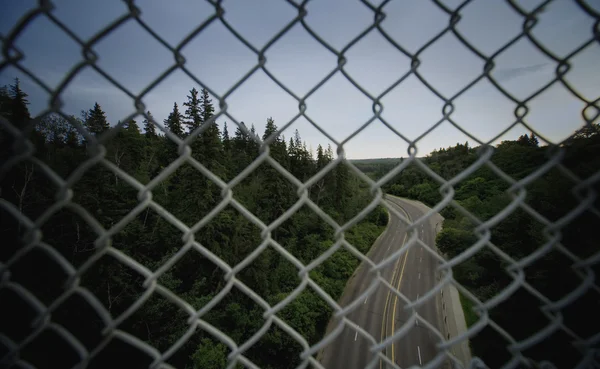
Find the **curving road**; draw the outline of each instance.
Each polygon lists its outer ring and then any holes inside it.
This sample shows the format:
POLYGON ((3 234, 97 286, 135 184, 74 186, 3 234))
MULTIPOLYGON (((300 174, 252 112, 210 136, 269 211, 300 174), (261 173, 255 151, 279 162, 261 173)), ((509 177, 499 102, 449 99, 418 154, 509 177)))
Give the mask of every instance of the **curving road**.
MULTIPOLYGON (((359 369, 375 363, 374 368, 387 368, 387 364, 369 351, 372 342, 355 328, 359 326, 379 343, 403 327, 412 312, 404 310, 405 302, 394 294, 386 287, 380 284, 375 291, 347 316, 353 322, 353 326, 346 326, 343 332, 322 352, 321 363, 327 368, 359 369)), ((422 296, 433 288, 436 282, 435 272, 439 262, 423 247, 415 244, 396 261, 382 271, 382 276, 400 290, 404 296, 413 301, 422 296)), ((418 365, 424 366, 437 355, 436 344, 439 340, 438 336, 421 323, 413 325, 407 333, 384 350, 387 357, 402 368, 418 365)), ((407 227, 397 216, 390 212, 390 220, 386 229, 373 246, 367 256, 376 264, 387 258, 401 247, 408 240, 407 227)), ((341 306, 346 306, 360 296, 370 284, 372 279, 367 267, 361 265, 348 283, 340 302, 341 306)), ((387 196, 388 203, 414 222, 430 209, 418 202, 387 196)), ((418 314, 439 331, 441 326, 440 301, 439 294, 435 294, 435 298, 431 298, 417 309, 418 314)), ((437 214, 428 219, 417 229, 420 239, 427 245, 435 249, 436 226, 443 219, 437 214)), ((328 331, 337 323, 331 322, 328 331)))

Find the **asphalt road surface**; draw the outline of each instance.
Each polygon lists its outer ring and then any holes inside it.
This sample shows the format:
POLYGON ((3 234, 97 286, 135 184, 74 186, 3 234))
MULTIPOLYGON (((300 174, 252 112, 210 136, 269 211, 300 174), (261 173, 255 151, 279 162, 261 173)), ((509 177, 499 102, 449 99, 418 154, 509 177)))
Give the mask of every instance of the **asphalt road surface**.
MULTIPOLYGON (((378 359, 369 349, 372 345, 371 341, 357 330, 357 326, 369 333, 377 342, 381 342, 403 327, 411 315, 411 311, 405 311, 405 302, 392 293, 385 285, 381 285, 353 311, 347 316, 354 324, 347 327, 322 353, 321 362, 326 368, 336 368, 353 369, 364 368, 375 361, 375 368, 387 368, 385 361, 378 359)), ((382 276, 400 290, 402 294, 412 301, 418 299, 435 286, 438 261, 420 245, 414 245, 397 260, 382 271, 382 276)), ((401 338, 395 341, 384 350, 385 355, 403 369, 416 365, 425 365, 438 354, 435 345, 440 339, 421 322, 420 324, 410 324, 410 330, 401 338)), ((408 227, 397 217, 390 212, 390 220, 386 230, 377 241, 367 256, 376 264, 389 257, 409 240, 408 227)), ((361 265, 348 284, 340 301, 341 306, 345 306, 359 297, 369 287, 373 277, 369 273, 368 267, 361 265)), ((421 203, 389 196, 387 201, 399 211, 414 222, 429 209, 421 203)), ((439 331, 441 326, 441 319, 438 293, 415 310, 439 331)), ((441 222, 441 217, 436 214, 417 227, 419 237, 425 244, 434 248, 437 223, 441 222)), ((328 328, 330 330, 335 321, 328 328)))

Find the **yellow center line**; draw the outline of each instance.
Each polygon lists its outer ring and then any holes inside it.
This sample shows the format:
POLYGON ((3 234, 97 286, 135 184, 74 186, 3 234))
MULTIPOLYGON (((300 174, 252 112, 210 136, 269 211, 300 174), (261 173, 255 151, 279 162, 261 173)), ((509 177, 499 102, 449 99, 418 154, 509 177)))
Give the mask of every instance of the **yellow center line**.
MULTIPOLYGON (((393 335, 395 331, 395 324, 396 308, 398 296, 396 295, 395 294, 394 302, 392 318, 392 325, 391 330, 393 335)), ((406 254, 405 255, 403 265, 400 274, 397 289, 399 293, 400 289, 400 288, 402 280, 403 274, 409 251, 407 250, 406 254)), ((396 343, 392 342, 392 362, 395 362, 395 354, 394 350, 395 344, 396 343)))
MULTIPOLYGON (((385 303, 384 306, 384 310, 382 318, 381 338, 380 342, 382 342, 384 338, 384 334, 387 338, 386 326, 387 328, 387 322, 386 315, 387 307, 390 295, 390 291, 388 290, 385 303)), ((393 283, 395 276, 397 268, 398 267, 394 267, 393 272, 392 279, 392 283, 393 283)), ((382 369, 382 362, 380 358, 380 369, 382 369)), ((401 259, 399 259, 397 263, 397 265, 398 265, 401 259)))
MULTIPOLYGON (((380 343, 384 338, 384 334, 387 338, 387 315, 386 317, 387 308, 391 291, 388 291, 384 307, 384 311, 382 319, 382 327, 381 338, 380 343)), ((408 250, 405 255, 403 264, 397 288, 399 292, 406 261, 408 254, 408 250)), ((395 325, 395 314, 396 310, 397 296, 395 296, 393 312, 392 321, 392 334, 393 336, 395 325)), ((410 215, 405 211, 403 207, 396 203, 392 201, 390 202, 397 206, 406 216, 409 221, 411 221, 410 215)), ((393 285, 396 274, 401 258, 399 258, 397 263, 394 268, 394 270, 391 281, 392 285, 393 285)), ((395 362, 394 351, 394 343, 392 343, 392 362, 395 362)), ((406 231, 401 247, 405 244, 408 234, 406 231)), ((382 361, 380 358, 380 369, 382 369, 382 361)), ((386 356, 387 354, 387 348, 386 350, 386 356)))
MULTIPOLYGON (((390 292, 389 289, 386 297, 386 301, 384 305, 384 310, 382 319, 381 338, 380 342, 384 341, 384 334, 386 338, 387 336, 387 318, 386 313, 391 291, 390 292)), ((393 270, 393 276, 392 274, 391 284, 393 285, 397 270, 401 261, 401 258, 399 258, 393 270)), ((407 234, 406 233, 401 246, 402 247, 405 243, 407 238, 407 234)), ((382 361, 380 358, 380 369, 382 369, 382 361)), ((405 262, 406 260, 406 255, 405 257, 405 262)))

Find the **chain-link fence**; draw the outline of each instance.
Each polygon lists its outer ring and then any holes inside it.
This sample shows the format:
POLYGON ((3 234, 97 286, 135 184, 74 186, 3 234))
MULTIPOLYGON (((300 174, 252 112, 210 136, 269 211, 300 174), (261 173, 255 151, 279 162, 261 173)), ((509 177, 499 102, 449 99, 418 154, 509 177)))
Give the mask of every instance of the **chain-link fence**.
MULTIPOLYGON (((143 4, 124 0, 129 10, 86 41, 55 16, 53 3, 42 0, 2 37, 1 73, 15 67, 51 96, 46 110, 27 124, 0 116, 5 154, 1 172, 5 183, 17 167, 24 178, 35 170, 53 185, 54 202, 34 217, 27 215, 21 202, 9 200, 6 186, 0 204, 5 218, 15 221, 20 241, 16 247, 6 247, 0 266, 2 305, 17 301, 21 309, 31 313, 26 323, 14 328, 7 325, 1 329, 2 367, 36 367, 29 359, 37 340, 48 332, 76 357, 74 367, 87 367, 117 339, 150 358, 147 367, 171 367, 168 360, 200 330, 225 348, 226 363, 215 361, 212 365, 258 367, 246 354, 274 326, 298 344, 299 367, 341 367, 341 357, 357 351, 365 352, 367 367, 401 367, 402 346, 412 344, 403 339, 414 326, 426 327, 430 332, 425 339, 435 347, 428 360, 422 360, 424 347, 417 346, 414 352, 420 365, 430 368, 453 362, 455 366, 485 365, 480 359, 470 360, 468 346, 484 328, 496 331, 510 355, 506 367, 533 366, 528 350, 560 333, 563 341, 575 347, 580 368, 597 366, 600 333, 580 334, 563 315, 564 310, 582 300, 596 312, 577 317, 590 322, 596 319, 600 289, 595 279, 600 253, 581 255, 561 243, 563 228, 579 224, 588 231, 599 221, 595 190, 600 172, 592 167, 592 174, 582 177, 564 164, 568 140, 548 147, 543 165, 516 179, 493 162, 494 142, 516 126, 522 126, 549 142, 527 124, 528 104, 552 86, 560 85, 586 105, 581 117, 592 127, 600 113, 599 100, 586 100, 567 79, 573 57, 600 40, 600 13, 585 1, 575 1, 580 11, 595 19, 594 29, 566 55, 559 58, 532 34, 549 0, 528 11, 512 0, 507 3, 523 19, 520 34, 489 55, 481 52, 463 36, 457 27, 470 0, 453 9, 438 0, 433 3, 448 16, 447 26, 412 54, 385 31, 387 0, 376 6, 367 1, 361 2, 373 13, 373 22, 342 49, 335 49, 305 22, 308 3, 287 2, 298 14, 260 49, 256 48, 225 19, 226 3, 210 0, 215 12, 176 45, 172 45, 142 19, 143 4), (84 68, 93 69, 132 100, 136 110, 116 127, 123 129, 128 121, 140 115, 154 123, 177 148, 177 156, 145 184, 106 156, 106 145, 118 137, 119 128, 96 136, 62 110, 61 94, 84 68), (133 93, 98 65, 101 56, 93 50, 103 38, 127 22, 135 22, 172 54, 175 61, 157 78, 149 81, 139 94, 133 93), (221 23, 257 57, 257 63, 225 93, 219 95, 189 70, 181 50, 212 23, 221 23), (148 115, 144 100, 148 93, 175 71, 181 71, 218 100, 218 112, 186 136, 180 136, 165 129, 148 115), (270 48, 294 26, 299 26, 337 58, 337 65, 303 97, 296 94, 270 72, 266 57, 270 48), (257 72, 262 71, 288 95, 298 101, 298 114, 262 141, 228 112, 227 98, 257 72), (34 19, 45 18, 80 46, 83 59, 70 70, 55 89, 47 85, 36 72, 22 62, 27 58, 16 46, 15 41, 34 19), (341 75, 372 101, 373 116, 342 141, 336 140, 323 125, 306 114, 306 100, 336 75, 341 75), (453 119, 454 101, 481 80, 487 80, 515 104, 515 121, 488 142, 482 142, 453 119), (383 36, 392 47, 410 59, 410 70, 376 97, 363 88, 344 67, 350 49, 372 32, 383 36), (227 180, 209 170, 210 166, 193 156, 193 143, 219 119, 227 118, 259 144, 259 153, 247 167, 227 180), (278 136, 302 116, 336 146, 338 156, 309 178, 299 179, 274 158, 273 146, 278 136), (486 64, 480 74, 452 96, 446 96, 419 72, 423 52, 450 33, 486 64), (556 71, 553 79, 523 100, 513 96, 493 77, 494 58, 524 38, 533 43, 541 53, 553 60, 556 71), (410 140, 399 127, 383 118, 382 98, 412 75, 443 101, 441 117, 416 139, 410 140), (344 156, 344 145, 368 126, 384 124, 409 146, 409 156, 380 178, 370 178, 344 156), (114 246, 112 240, 149 209, 182 234, 176 251, 154 268, 114 246), (162 184, 184 166, 191 167, 218 188, 221 197, 210 210, 191 223, 183 221, 155 200, 162 184), (86 144, 87 158, 66 176, 36 155, 36 143, 32 137, 36 124, 52 112, 69 119, 86 144), (138 193, 134 207, 108 227, 77 202, 77 183, 100 166, 138 193), (480 145, 476 159, 458 174, 445 179, 422 158, 416 158, 416 145, 443 123, 450 124, 480 145), (248 255, 231 265, 213 249, 194 238, 226 208, 233 208, 260 230, 260 241, 248 255), (261 219, 236 197, 236 187, 265 164, 292 184, 298 197, 273 219, 261 219), (309 191, 339 166, 344 166, 367 185, 372 196, 366 207, 341 222, 324 211, 309 191), (84 276, 107 255, 143 278, 142 288, 133 303, 117 314, 83 285, 84 276), (280 226, 291 219, 302 208, 308 208, 333 230, 334 241, 314 259, 304 264, 273 236, 280 226), (197 307, 161 279, 170 268, 195 253, 217 266, 224 273, 218 292, 197 307), (267 248, 295 267, 299 282, 285 297, 273 303, 265 300, 238 277, 267 248), (164 326, 184 324, 183 334, 172 339, 166 350, 159 350, 143 339, 120 329, 148 300, 158 297, 184 313, 183 323, 176 317, 159 322, 164 326), (455 188, 483 167, 506 184, 511 200, 499 212, 483 219, 455 198, 455 188), (239 341, 203 319, 234 289, 253 301, 262 310, 260 329, 239 341), (44 223, 66 209, 77 214, 96 237, 88 247, 85 261, 76 265, 45 239, 44 223), (377 242, 385 242, 392 226, 401 227, 406 234, 403 245, 378 260, 375 248, 367 256, 345 238, 345 234, 381 205, 390 213, 390 226, 377 242), (365 278, 363 291, 339 304, 315 278, 312 272, 339 250, 347 250, 363 264, 353 278, 365 278), (493 254, 496 264, 505 268, 511 282, 485 301, 460 284, 451 271, 484 249, 493 254), (334 313, 325 336, 313 343, 280 315, 307 289, 314 291, 334 313), (551 220, 527 202, 528 186, 555 170, 570 181, 573 196, 579 201, 574 208, 551 220), (514 337, 489 312, 499 305, 511 302, 517 288, 534 296, 547 323, 528 336, 514 337), (534 250, 516 259, 494 244, 495 227, 514 216, 517 210, 538 222, 543 238, 534 250), (425 240, 423 227, 443 228, 437 214, 448 209, 474 223, 472 246, 446 260, 438 250, 433 239, 425 240), (438 184, 441 199, 430 209, 406 200, 387 200, 382 189, 410 167, 415 167, 438 184), (577 282, 569 292, 551 300, 538 290, 526 270, 552 252, 568 265, 577 282), (75 296, 83 300, 96 317, 97 340, 90 344, 72 327, 66 327, 54 317, 75 296), (421 272, 404 271, 408 256, 424 252, 433 261, 435 281, 421 295, 411 296, 399 289, 403 277, 421 279, 421 272), (377 334, 350 316, 383 290, 388 294, 382 309, 396 325, 377 334), (51 280, 32 269, 25 273, 53 293, 51 298, 39 297, 27 283, 20 282, 19 264, 36 253, 43 253, 45 262, 60 270, 61 279, 51 280), (446 313, 448 309, 460 307, 459 297, 470 300, 477 318, 467 329, 452 321, 463 312, 446 313), (397 301, 407 315, 405 321, 396 321, 397 301), (349 333, 350 343, 362 342, 350 348, 340 339, 349 333), (424 306, 433 306, 434 315, 418 312, 424 306), (593 219, 587 223, 579 220, 583 214, 593 219), (428 321, 429 316, 439 316, 439 321, 428 321)), ((122 357, 122 366, 135 367, 141 364, 122 357)), ((70 226, 70 232, 80 232, 79 224, 70 226)), ((515 316, 526 306, 513 306, 515 316)), ((538 360, 544 368, 553 364, 538 360)))

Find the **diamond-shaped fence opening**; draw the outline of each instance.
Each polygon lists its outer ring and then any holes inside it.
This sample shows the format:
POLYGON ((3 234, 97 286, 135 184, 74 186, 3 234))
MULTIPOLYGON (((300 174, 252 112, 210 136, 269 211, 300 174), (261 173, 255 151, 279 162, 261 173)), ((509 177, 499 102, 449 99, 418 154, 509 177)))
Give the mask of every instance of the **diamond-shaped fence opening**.
POLYGON ((64 367, 76 365, 80 359, 78 353, 74 348, 71 342, 66 339, 63 332, 59 326, 50 326, 45 329, 30 343, 22 350, 25 357, 31 357, 32 359, 28 360, 30 365, 42 368, 49 368, 53 365, 59 365, 64 367))
POLYGON ((250 212, 254 214, 267 225, 275 221, 300 200, 297 194, 297 187, 271 165, 269 163, 263 162, 251 173, 240 182, 233 189, 233 197, 250 212))
POLYGON ((88 368, 103 368, 107 367, 122 368, 126 368, 127 364, 117 358, 122 355, 127 355, 128 361, 130 360, 137 363, 145 367, 152 365, 158 353, 145 351, 146 349, 131 343, 131 341, 127 340, 127 336, 118 334, 112 337, 111 339, 93 359, 89 361, 88 368))
MULTIPOLYGON (((115 295, 109 297, 111 300, 107 302, 107 295, 108 289, 105 289, 104 296, 100 296, 99 291, 94 291, 98 297, 98 301, 102 304, 102 308, 97 310, 96 306, 90 304, 85 295, 78 293, 74 293, 67 297, 62 304, 55 309, 52 313, 52 320, 63 327, 80 340, 80 344, 90 352, 103 342, 105 338, 101 333, 105 327, 103 319, 101 317, 102 309, 112 310, 115 317, 123 313, 119 309, 124 310, 124 307, 118 307, 113 311, 114 306, 110 306, 115 295)), ((118 295, 117 299, 125 300, 128 296, 118 295)), ((133 300, 128 302, 133 305, 133 300)), ((119 289, 119 293, 124 291, 119 289)), ((51 348, 52 344, 47 346, 51 348)), ((123 285, 116 288, 123 287, 123 285)))
POLYGON ((598 53, 600 9, 590 1, 548 1, 538 4, 465 2, 373 3, 364 0, 348 8, 290 1, 266 7, 209 0, 184 8, 168 7, 158 11, 131 0, 115 6, 84 8, 41 1, 37 5, 11 4, 1 32, 0 83, 0 157, 0 281, 0 367, 292 368, 517 367, 586 367, 598 361, 599 255, 595 232, 600 220, 600 130, 596 66, 588 61, 598 53), (182 85, 193 85, 184 102, 170 102, 182 85), (387 158, 354 161, 374 147, 387 158), (303 140, 301 127, 311 127, 303 140))
POLYGON ((68 280, 70 270, 65 270, 53 254, 46 251, 55 249, 49 245, 40 245, 39 247, 35 247, 25 254, 20 257, 11 267, 11 274, 13 279, 19 281, 20 284, 38 298, 44 304, 49 305, 62 294, 62 284, 68 280), (47 279, 53 280, 57 282, 51 286, 43 281, 47 279), (36 270, 35 276, 29 271, 36 270))

